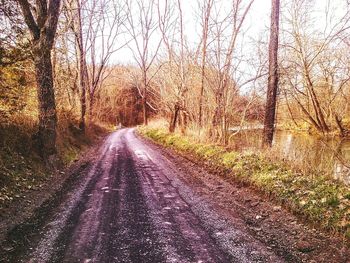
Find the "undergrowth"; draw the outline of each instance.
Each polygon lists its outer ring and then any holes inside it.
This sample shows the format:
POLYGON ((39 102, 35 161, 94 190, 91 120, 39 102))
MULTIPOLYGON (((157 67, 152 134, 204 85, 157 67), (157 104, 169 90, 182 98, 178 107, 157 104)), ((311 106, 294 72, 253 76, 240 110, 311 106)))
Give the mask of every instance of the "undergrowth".
POLYGON ((296 172, 283 162, 272 162, 261 153, 241 153, 233 151, 227 151, 224 147, 211 144, 204 144, 198 143, 189 137, 176 134, 169 134, 166 130, 144 127, 140 127, 139 132, 154 141, 171 148, 183 154, 190 154, 196 158, 205 162, 211 166, 221 168, 229 171, 229 176, 233 177, 238 182, 250 185, 265 193, 271 197, 277 202, 286 207, 295 213, 301 215, 308 220, 324 229, 340 232, 350 240, 350 187, 349 187, 322 174, 304 174, 296 172))
MULTIPOLYGON (((56 171, 52 167, 48 167, 39 155, 34 143, 33 136, 37 130, 36 123, 29 118, 18 119, 15 120, 5 121, 0 124, 0 208, 3 208, 10 204, 14 199, 24 198, 28 191, 40 190, 44 184, 56 171)), ((64 116, 60 120, 57 132, 57 137, 58 163, 56 168, 63 168, 77 159, 81 152, 88 147, 102 135, 107 133, 107 129, 95 124, 91 124, 85 135, 78 129, 78 122, 73 119, 69 119, 64 116)))

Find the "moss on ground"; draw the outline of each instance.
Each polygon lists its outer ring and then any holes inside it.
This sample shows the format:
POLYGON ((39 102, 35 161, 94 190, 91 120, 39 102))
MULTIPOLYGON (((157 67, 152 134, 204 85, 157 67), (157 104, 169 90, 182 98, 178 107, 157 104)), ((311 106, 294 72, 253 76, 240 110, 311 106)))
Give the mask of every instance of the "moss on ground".
POLYGON ((292 170, 287 164, 280 162, 272 162, 261 154, 253 153, 241 153, 233 151, 228 151, 223 147, 211 144, 199 144, 190 138, 176 134, 170 134, 164 130, 145 127, 140 127, 139 132, 143 135, 164 146, 169 147, 181 153, 189 154, 213 166, 222 168, 230 171, 229 173, 236 181, 249 184, 272 197, 278 202, 288 208, 295 213, 301 215, 312 223, 319 225, 324 229, 340 232, 346 237, 350 239, 350 187, 321 174, 302 174, 292 170))

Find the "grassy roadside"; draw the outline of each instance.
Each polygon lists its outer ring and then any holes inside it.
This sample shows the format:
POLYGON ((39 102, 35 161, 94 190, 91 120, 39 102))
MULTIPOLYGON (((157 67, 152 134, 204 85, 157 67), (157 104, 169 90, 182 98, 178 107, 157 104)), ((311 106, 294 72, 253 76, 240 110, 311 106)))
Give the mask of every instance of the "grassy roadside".
POLYGON ((306 175, 294 171, 284 163, 272 162, 261 154, 251 153, 240 153, 232 151, 226 151, 224 147, 210 144, 198 144, 191 138, 175 134, 170 134, 166 131, 161 129, 154 129, 146 127, 141 127, 138 131, 146 137, 166 147, 169 147, 182 154, 189 154, 199 160, 205 162, 210 166, 228 170, 229 175, 238 182, 247 184, 270 196, 277 202, 289 209, 293 212, 304 217, 310 222, 318 225, 322 228, 331 231, 338 231, 350 240, 350 188, 323 175, 310 174, 306 175))
MULTIPOLYGON (((53 175, 58 172, 49 167, 47 167, 37 153, 32 137, 36 130, 35 124, 30 121, 23 121, 20 123, 14 123, 0 124, 0 209, 5 208, 15 200, 23 198, 31 191, 38 191, 48 182, 53 175)), ((62 169, 78 158, 80 154, 88 148, 102 135, 107 134, 107 129, 93 124, 85 135, 77 127, 77 122, 66 120, 60 123, 57 141, 58 157, 60 161, 57 168, 62 169)))

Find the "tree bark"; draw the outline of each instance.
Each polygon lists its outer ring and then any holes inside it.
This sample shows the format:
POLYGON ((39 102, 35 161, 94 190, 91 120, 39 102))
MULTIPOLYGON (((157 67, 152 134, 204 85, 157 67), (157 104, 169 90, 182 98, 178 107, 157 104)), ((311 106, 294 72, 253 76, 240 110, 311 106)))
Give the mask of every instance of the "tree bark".
POLYGON ((201 84, 199 102, 199 110, 198 117, 199 127, 202 128, 203 103, 204 91, 205 70, 206 58, 207 54, 207 43, 209 27, 209 21, 212 5, 213 2, 210 0, 206 3, 206 7, 203 19, 204 21, 203 26, 202 39, 203 43, 202 50, 201 71, 201 84))
POLYGON ((222 136, 221 131, 222 133, 223 115, 224 93, 224 88, 225 83, 223 84, 219 84, 219 86, 218 90, 215 95, 216 99, 216 105, 212 121, 212 126, 211 137, 212 137, 214 141, 222 143, 221 142, 222 136))
POLYGON ((181 133, 184 134, 186 133, 187 125, 188 121, 187 119, 187 115, 186 110, 185 112, 183 109, 182 113, 181 117, 182 115, 181 129, 181 133))
POLYGON ((39 44, 39 45, 33 48, 34 60, 36 76, 37 87, 37 91, 39 108, 39 129, 37 134, 38 144, 38 148, 43 157, 53 155, 57 153, 55 144, 56 140, 56 133, 57 119, 55 99, 53 83, 51 56, 50 50, 47 48, 40 48, 43 46, 39 44))
POLYGON ((346 133, 346 129, 343 126, 341 118, 338 118, 340 117, 336 114, 334 114, 334 116, 337 126, 339 130, 339 133, 341 137, 345 137, 346 133))
POLYGON ((17 0, 18 4, 20 5, 25 22, 29 29, 31 36, 31 44, 36 74, 37 89, 39 109, 39 127, 37 135, 38 145, 41 156, 50 160, 51 157, 57 153, 56 146, 56 133, 57 119, 55 99, 53 80, 53 72, 51 60, 51 54, 56 32, 60 6, 60 0, 42 1, 36 1, 36 7, 35 5, 36 14, 35 19, 32 12, 33 7, 28 0, 17 0))
POLYGON ((77 12, 77 16, 74 20, 74 26, 73 30, 75 35, 76 49, 78 57, 78 71, 79 79, 80 93, 81 113, 79 127, 84 133, 85 131, 86 123, 85 118, 87 106, 86 104, 86 100, 87 68, 85 56, 85 51, 83 41, 82 22, 81 13, 81 9, 80 0, 75 1, 77 12))
POLYGON ((84 132, 85 132, 86 123, 85 119, 87 106, 86 108, 86 89, 84 85, 83 83, 82 85, 82 80, 80 77, 81 95, 80 93, 81 109, 81 115, 79 124, 79 128, 84 132))
POLYGON ((172 133, 175 131, 177 121, 179 113, 179 109, 180 109, 178 105, 179 104, 175 104, 174 110, 174 114, 172 115, 172 119, 170 123, 169 132, 172 133))
POLYGON ((280 0, 272 0, 271 23, 270 33, 269 54, 269 74, 268 81, 267 98, 265 110, 265 114, 263 136, 263 142, 262 142, 264 146, 271 146, 272 144, 275 127, 276 102, 277 100, 278 78, 279 80, 278 71, 278 48, 279 26, 280 0))
POLYGON ((148 93, 147 84, 147 73, 145 70, 143 73, 143 86, 144 84, 143 91, 142 105, 143 109, 143 123, 144 125, 148 125, 148 120, 147 103, 147 97, 148 93))
POLYGON ((93 119, 93 113, 94 109, 95 97, 93 93, 90 94, 89 105, 89 122, 92 123, 93 119))
POLYGON ((142 100, 142 109, 143 123, 144 125, 148 125, 148 121, 147 106, 147 101, 145 97, 143 97, 142 100))

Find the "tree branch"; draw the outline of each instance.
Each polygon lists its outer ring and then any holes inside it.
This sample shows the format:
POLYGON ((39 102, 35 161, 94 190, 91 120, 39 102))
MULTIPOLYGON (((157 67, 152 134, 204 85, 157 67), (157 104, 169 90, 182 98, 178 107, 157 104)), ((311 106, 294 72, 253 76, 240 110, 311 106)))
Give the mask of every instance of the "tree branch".
POLYGON ((26 0, 17 0, 20 6, 26 23, 34 40, 38 40, 40 36, 40 30, 36 22, 30 9, 30 5, 28 1, 26 0))

